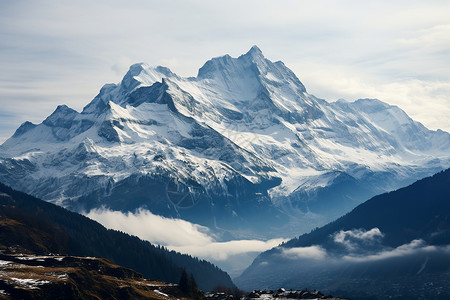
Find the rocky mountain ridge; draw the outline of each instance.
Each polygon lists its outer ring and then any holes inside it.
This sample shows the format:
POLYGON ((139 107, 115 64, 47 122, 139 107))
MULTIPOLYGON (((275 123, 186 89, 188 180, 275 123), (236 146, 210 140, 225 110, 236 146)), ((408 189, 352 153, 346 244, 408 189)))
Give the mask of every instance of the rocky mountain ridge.
POLYGON ((273 62, 264 57, 260 49, 254 45, 246 54, 233 58, 228 55, 211 59, 200 68, 197 77, 183 78, 163 67, 152 67, 142 63, 132 65, 120 84, 106 84, 81 113, 62 105, 40 124, 24 123, 0 148, 0 180, 16 188, 51 202, 76 211, 88 211, 93 208, 106 207, 114 210, 129 211, 144 208, 163 216, 180 218, 216 229, 225 229, 238 236, 277 236, 281 232, 288 234, 309 229, 344 213, 374 194, 397 188, 450 166, 450 134, 442 131, 432 131, 407 116, 400 108, 373 99, 362 99, 352 103, 341 101, 330 103, 309 94, 296 75, 281 62, 273 62))

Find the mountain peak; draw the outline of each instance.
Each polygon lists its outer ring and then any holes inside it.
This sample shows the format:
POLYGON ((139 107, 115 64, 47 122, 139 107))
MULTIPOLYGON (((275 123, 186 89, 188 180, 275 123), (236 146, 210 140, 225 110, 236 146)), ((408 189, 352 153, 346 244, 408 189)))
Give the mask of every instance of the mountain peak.
POLYGON ((146 63, 140 62, 142 63, 136 63, 130 66, 130 67, 125 77, 130 76, 139 76, 143 72, 148 74, 153 73, 159 73, 167 77, 171 77, 176 76, 169 68, 162 66, 151 66, 146 63))
MULTIPOLYGON (((250 219, 259 222, 263 217, 254 212, 256 207, 264 216, 272 214, 272 205, 279 205, 281 213, 291 214, 285 207, 294 207, 299 214, 307 211, 333 219, 367 196, 394 187, 413 178, 450 165, 450 134, 431 132, 394 107, 385 108, 379 100, 361 100, 344 105, 332 104, 308 94, 299 79, 287 66, 264 57, 256 45, 238 58, 227 55, 210 59, 199 71, 198 77, 181 78, 166 68, 141 63, 132 65, 121 83, 105 85, 80 114, 62 105, 40 125, 24 124, 18 132, 19 139, 10 139, 0 150, 0 180, 40 195, 51 201, 76 209, 88 209, 105 204, 112 209, 137 209, 144 206, 164 216, 185 218, 201 225, 232 228, 231 220, 238 220, 242 226, 258 234, 265 229, 251 225, 250 219), (93 140, 98 150, 92 155, 77 148, 86 137, 93 140), (147 197, 149 188, 155 192, 147 197)), ((298 225, 307 230, 316 223, 306 222, 298 225)), ((271 217, 271 224, 285 222, 271 217)))
POLYGON ((145 63, 137 63, 130 66, 129 70, 124 77, 122 81, 122 86, 125 90, 130 92, 138 86, 142 84, 148 86, 149 86, 156 82, 162 82, 162 78, 176 77, 177 75, 170 70, 169 68, 160 66, 151 66, 145 63))
POLYGON ((54 112, 42 122, 44 124, 51 127, 69 127, 73 118, 79 113, 66 105, 58 105, 54 112))
POLYGON ((222 73, 223 70, 231 71, 231 69, 237 70, 238 68, 241 72, 244 69, 248 69, 250 65, 264 65, 266 60, 261 50, 254 44, 247 53, 241 55, 237 58, 234 58, 227 54, 226 55, 214 58, 208 61, 199 69, 198 76, 200 78, 210 78, 214 77, 216 72, 222 73))
POLYGON ((22 135, 32 129, 36 127, 37 125, 32 123, 28 121, 22 123, 18 129, 17 129, 12 137, 16 138, 22 135))
POLYGON ((145 64, 143 63, 138 63, 131 65, 128 71, 122 80, 121 85, 123 87, 127 90, 131 90, 135 88, 139 83, 135 78, 135 77, 139 76, 144 69, 145 64))
POLYGON ((255 45, 253 46, 252 46, 248 52, 240 56, 238 59, 243 59, 255 64, 259 66, 264 65, 267 63, 267 59, 265 58, 263 53, 260 49, 260 48, 255 45))
POLYGON ((127 74, 130 74, 131 76, 135 76, 139 75, 141 71, 145 69, 148 65, 144 63, 140 62, 142 63, 136 63, 130 66, 127 74))
POLYGON ((253 57, 257 56, 255 57, 264 57, 263 53, 262 52, 258 46, 254 45, 250 48, 250 50, 244 55, 248 55, 253 57))

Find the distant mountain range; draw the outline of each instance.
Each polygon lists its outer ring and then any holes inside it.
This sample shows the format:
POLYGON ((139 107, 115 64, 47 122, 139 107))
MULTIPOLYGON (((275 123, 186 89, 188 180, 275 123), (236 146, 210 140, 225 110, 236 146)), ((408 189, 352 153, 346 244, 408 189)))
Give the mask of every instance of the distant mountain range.
POLYGON ((342 100, 331 103, 309 94, 296 75, 280 61, 273 62, 265 58, 259 48, 254 46, 245 54, 233 59, 228 55, 211 59, 200 68, 197 77, 183 78, 164 67, 151 67, 143 63, 132 65, 120 84, 107 84, 80 113, 62 104, 40 124, 23 123, 9 139, 0 146, 0 180, 14 188, 78 212, 103 207, 123 211, 133 211, 138 208, 150 209, 153 214, 180 218, 218 230, 230 231, 236 236, 286 236, 309 229, 341 215, 371 196, 406 185, 450 166, 450 134, 441 130, 431 131, 412 119, 399 108, 374 99, 361 99, 351 103, 342 100))
POLYGON ((235 287, 227 273, 206 261, 165 249, 121 232, 107 229, 98 223, 88 218, 55 205, 38 199, 24 193, 16 191, 0 183, 0 251, 6 253, 20 254, 88 256, 108 259, 119 265, 131 268, 143 274, 146 278, 165 281, 170 283, 178 283, 183 269, 193 275, 199 287, 205 291, 209 291, 218 286, 235 287))
POLYGON ((435 175, 416 182, 410 186, 374 197, 335 221, 276 247, 259 255, 248 269, 235 281, 238 286, 245 289, 262 288, 313 288, 354 299, 450 299, 450 291, 448 283, 450 281, 450 168, 435 175))

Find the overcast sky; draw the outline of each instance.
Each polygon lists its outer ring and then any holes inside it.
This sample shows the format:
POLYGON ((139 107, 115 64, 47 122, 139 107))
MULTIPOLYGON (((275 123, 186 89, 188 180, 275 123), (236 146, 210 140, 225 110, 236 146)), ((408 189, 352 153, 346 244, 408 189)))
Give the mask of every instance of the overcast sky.
POLYGON ((79 111, 94 98, 104 83, 119 82, 131 64, 138 62, 167 66, 180 76, 194 76, 207 59, 227 54, 236 57, 248 51, 252 45, 258 45, 266 57, 273 61, 281 60, 296 73, 311 94, 332 102, 339 99, 377 98, 400 107, 415 119, 432 129, 450 130, 450 1, 303 1, 299 0, 193 1, 186 0, 174 1, 0 1, 0 143, 10 136, 21 123, 27 120, 39 123, 60 104, 66 104, 79 111))

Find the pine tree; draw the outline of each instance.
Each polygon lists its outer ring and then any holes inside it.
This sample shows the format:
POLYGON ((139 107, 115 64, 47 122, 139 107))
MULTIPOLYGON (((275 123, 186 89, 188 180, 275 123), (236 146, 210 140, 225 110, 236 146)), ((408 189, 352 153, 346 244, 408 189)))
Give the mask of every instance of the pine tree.
POLYGON ((183 269, 181 274, 179 282, 179 286, 180 290, 186 294, 189 294, 190 290, 188 275, 185 269, 183 269))
POLYGON ((194 276, 191 273, 189 280, 189 294, 194 300, 204 299, 202 291, 200 290, 199 289, 196 283, 194 276))

